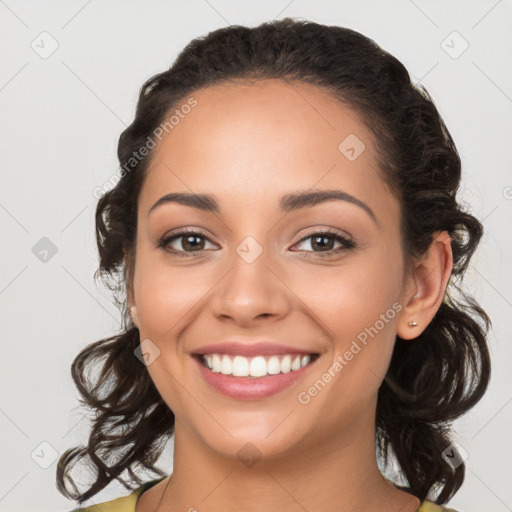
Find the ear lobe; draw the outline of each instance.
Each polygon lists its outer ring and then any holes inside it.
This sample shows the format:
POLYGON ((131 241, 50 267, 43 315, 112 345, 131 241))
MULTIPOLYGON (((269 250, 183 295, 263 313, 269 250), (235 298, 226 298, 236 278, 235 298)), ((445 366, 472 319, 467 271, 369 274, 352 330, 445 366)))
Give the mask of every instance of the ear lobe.
POLYGON ((414 339, 427 327, 435 315, 443 301, 453 266, 453 257, 451 247, 451 238, 447 231, 437 231, 434 235, 430 246, 426 253, 416 261, 414 269, 408 278, 405 288, 412 289, 402 300, 406 305, 402 311, 397 327, 397 335, 403 339, 414 339))
POLYGON ((124 254, 124 264, 126 271, 125 273, 126 277, 126 296, 128 305, 130 309, 130 312, 133 323, 138 327, 138 319, 137 310, 135 304, 133 288, 133 263, 132 256, 131 252, 127 252, 125 249, 124 254))
POLYGON ((138 317, 137 310, 136 306, 131 306, 130 309, 131 317, 134 324, 138 327, 139 327, 138 317))

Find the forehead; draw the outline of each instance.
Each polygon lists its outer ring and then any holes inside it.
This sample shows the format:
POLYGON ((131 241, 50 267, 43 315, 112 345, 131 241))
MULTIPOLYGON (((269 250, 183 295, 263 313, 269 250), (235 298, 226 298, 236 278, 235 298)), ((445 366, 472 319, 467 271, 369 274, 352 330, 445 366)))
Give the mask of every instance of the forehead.
MULTIPOLYGON (((312 188, 338 188, 367 201, 372 196, 382 196, 385 192, 375 153, 372 137, 358 114, 328 94, 327 90, 310 84, 273 79, 266 79, 250 83, 231 83, 212 86, 195 91, 192 95, 198 105, 184 113, 153 150, 152 160, 142 192, 139 207, 146 210, 162 195, 171 191, 206 192, 244 206, 263 204, 287 192, 312 188)), ((187 102, 186 97, 176 108, 187 102)))

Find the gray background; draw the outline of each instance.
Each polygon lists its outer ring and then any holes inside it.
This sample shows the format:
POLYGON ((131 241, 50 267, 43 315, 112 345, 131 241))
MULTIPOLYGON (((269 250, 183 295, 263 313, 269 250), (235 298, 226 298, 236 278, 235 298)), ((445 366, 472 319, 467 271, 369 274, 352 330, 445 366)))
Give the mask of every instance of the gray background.
MULTIPOLYGON (((455 423, 458 441, 468 453, 466 482, 450 504, 464 512, 512 511, 511 471, 512 355, 509 321, 512 311, 511 233, 512 205, 511 137, 512 127, 512 2, 504 0, 458 1, 274 1, 193 0, 181 1, 86 1, 36 2, 0 0, 0 32, 1 180, 0 199, 1 245, 0 302, 1 306, 0 511, 68 511, 75 507, 55 489, 56 455, 86 440, 89 426, 70 375, 70 363, 83 346, 117 332, 119 316, 106 290, 92 281, 97 262, 94 232, 95 187, 103 185, 117 170, 116 147, 120 132, 132 121, 138 90, 147 78, 167 68, 188 40, 229 24, 255 25, 270 19, 292 16, 353 28, 370 37, 404 63, 415 82, 421 81, 432 95, 457 144, 464 165, 461 195, 487 230, 467 276, 467 284, 495 322, 489 338, 495 366, 488 395, 470 413, 455 423)), ((128 493, 117 482, 92 499, 99 503, 128 493)), ((159 465, 170 473, 173 447, 169 446, 159 465)))

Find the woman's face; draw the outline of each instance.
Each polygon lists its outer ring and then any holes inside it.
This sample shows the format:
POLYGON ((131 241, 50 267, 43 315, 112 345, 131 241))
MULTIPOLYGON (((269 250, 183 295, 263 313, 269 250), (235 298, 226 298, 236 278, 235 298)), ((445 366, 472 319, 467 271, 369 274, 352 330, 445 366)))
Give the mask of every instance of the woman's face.
POLYGON ((229 456, 255 456, 269 459, 296 450, 335 440, 357 427, 358 432, 373 433, 377 392, 388 367, 395 340, 398 319, 411 291, 405 278, 399 226, 399 204, 379 175, 373 141, 359 117, 316 86, 266 79, 251 85, 219 85, 194 92, 197 105, 183 114, 154 149, 153 158, 139 201, 135 267, 130 303, 136 306, 143 350, 149 353, 147 368, 161 396, 176 415, 176 443, 182 435, 192 436, 203 446, 229 456), (212 196, 201 204, 218 207, 214 210, 168 200, 152 208, 165 195, 178 193, 212 196), (294 200, 292 196, 330 190, 339 197, 316 201, 294 200), (248 367, 257 377, 225 375, 231 363, 242 376, 248 367), (195 233, 175 238, 159 248, 159 241, 186 229, 195 233), (213 370, 204 367, 199 353, 210 352, 213 370), (302 369, 287 372, 292 361, 306 364, 302 369))

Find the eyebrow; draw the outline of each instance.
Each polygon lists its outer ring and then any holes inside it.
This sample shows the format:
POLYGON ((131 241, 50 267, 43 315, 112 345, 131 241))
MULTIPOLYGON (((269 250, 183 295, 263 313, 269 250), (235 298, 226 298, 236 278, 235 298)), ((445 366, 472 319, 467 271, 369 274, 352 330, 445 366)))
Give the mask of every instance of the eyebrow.
MULTIPOLYGON (((301 191, 285 195, 281 198, 279 207, 282 212, 288 212, 314 206, 321 203, 332 200, 338 200, 348 202, 361 208, 377 223, 376 216, 373 211, 368 205, 351 195, 340 190, 315 190, 313 191, 301 191)), ((195 208, 207 212, 219 214, 222 213, 220 207, 214 196, 207 194, 179 193, 169 193, 158 199, 148 211, 148 215, 158 207, 164 204, 171 203, 175 203, 195 208)))

